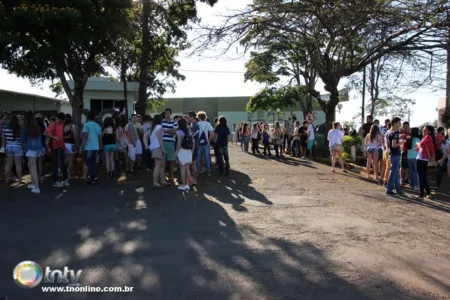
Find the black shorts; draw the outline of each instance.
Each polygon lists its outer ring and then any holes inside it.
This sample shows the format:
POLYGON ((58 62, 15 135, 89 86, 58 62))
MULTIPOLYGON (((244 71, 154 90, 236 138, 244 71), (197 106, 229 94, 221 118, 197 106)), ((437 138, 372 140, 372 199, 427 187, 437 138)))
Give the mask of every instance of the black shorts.
POLYGON ((402 169, 406 169, 410 168, 408 166, 407 151, 403 151, 401 154, 401 167, 402 169))

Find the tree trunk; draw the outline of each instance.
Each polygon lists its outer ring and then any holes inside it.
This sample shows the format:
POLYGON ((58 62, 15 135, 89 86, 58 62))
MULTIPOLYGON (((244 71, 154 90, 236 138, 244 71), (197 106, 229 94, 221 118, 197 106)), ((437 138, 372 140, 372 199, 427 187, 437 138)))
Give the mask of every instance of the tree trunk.
POLYGON ((75 79, 74 85, 74 89, 73 100, 71 104, 72 106, 72 118, 75 125, 79 130, 81 127, 81 123, 82 119, 81 119, 84 106, 83 96, 84 90, 84 84, 82 84, 82 80, 77 80, 75 79))
POLYGON ((126 74, 127 68, 127 64, 124 56, 122 57, 121 68, 121 81, 123 82, 124 94, 124 99, 122 102, 120 109, 120 113, 126 112, 125 113, 127 119, 130 117, 128 113, 128 101, 127 97, 128 93, 127 80, 126 74))
POLYGON ((142 49, 139 67, 140 68, 139 83, 139 96, 136 111, 138 114, 145 115, 147 106, 147 97, 148 63, 150 47, 151 40, 150 39, 149 23, 150 13, 150 0, 144 0, 143 3, 142 28, 142 49))

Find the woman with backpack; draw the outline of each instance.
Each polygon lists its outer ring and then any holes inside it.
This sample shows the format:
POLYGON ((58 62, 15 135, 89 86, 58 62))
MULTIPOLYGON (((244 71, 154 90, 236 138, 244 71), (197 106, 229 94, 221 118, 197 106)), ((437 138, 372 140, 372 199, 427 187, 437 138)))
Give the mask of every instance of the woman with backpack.
POLYGON ((190 181, 191 175, 190 170, 190 166, 192 163, 192 152, 195 147, 195 143, 192 134, 188 128, 186 119, 180 119, 178 122, 178 129, 176 133, 177 137, 177 145, 176 149, 175 156, 178 160, 180 169, 180 184, 177 190, 186 191, 190 191, 190 181))

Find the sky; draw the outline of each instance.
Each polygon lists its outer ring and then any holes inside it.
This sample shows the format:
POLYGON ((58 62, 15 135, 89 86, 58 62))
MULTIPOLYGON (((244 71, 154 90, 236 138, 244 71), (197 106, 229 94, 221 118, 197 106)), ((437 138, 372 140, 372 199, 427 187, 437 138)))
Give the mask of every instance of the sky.
MULTIPOLYGON (((215 97, 238 96, 251 96, 258 92, 263 86, 259 84, 248 82, 244 83, 245 64, 248 57, 237 57, 235 47, 225 57, 209 58, 202 56, 189 56, 190 50, 182 54, 179 59, 181 63, 181 73, 186 76, 186 81, 178 82, 176 93, 165 95, 169 97, 215 97)), ((445 91, 432 92, 424 88, 405 96, 416 100, 416 104, 412 107, 411 126, 417 126, 427 122, 433 122, 437 117, 436 110, 438 99, 444 97, 445 91)), ((54 95, 48 87, 51 82, 45 82, 39 87, 33 87, 27 79, 23 79, 11 74, 4 70, 0 70, 0 89, 10 90, 52 97, 54 95)), ((239 9, 244 7, 252 0, 229 0, 220 1, 212 8, 202 3, 198 5, 199 16, 204 24, 220 24, 221 20, 220 15, 224 15, 231 9, 239 9)), ((361 103, 361 95, 353 90, 350 94, 350 101, 344 102, 340 113, 336 115, 337 121, 344 121, 351 120, 360 111, 361 103)), ((317 89, 324 93, 323 84, 319 81, 317 89)), ((344 87, 345 81, 342 81, 340 88, 344 87)))

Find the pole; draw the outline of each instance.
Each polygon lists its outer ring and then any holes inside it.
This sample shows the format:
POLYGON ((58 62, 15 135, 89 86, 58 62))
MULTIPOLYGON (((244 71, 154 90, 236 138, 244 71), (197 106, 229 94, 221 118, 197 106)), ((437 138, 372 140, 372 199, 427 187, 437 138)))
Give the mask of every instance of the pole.
POLYGON ((361 127, 364 124, 365 120, 365 103, 366 85, 366 67, 364 67, 363 76, 363 83, 362 100, 362 105, 361 116, 362 120, 361 127))
POLYGON ((447 45, 447 65, 446 84, 446 102, 445 107, 447 110, 450 106, 450 26, 448 34, 449 34, 447 45))

